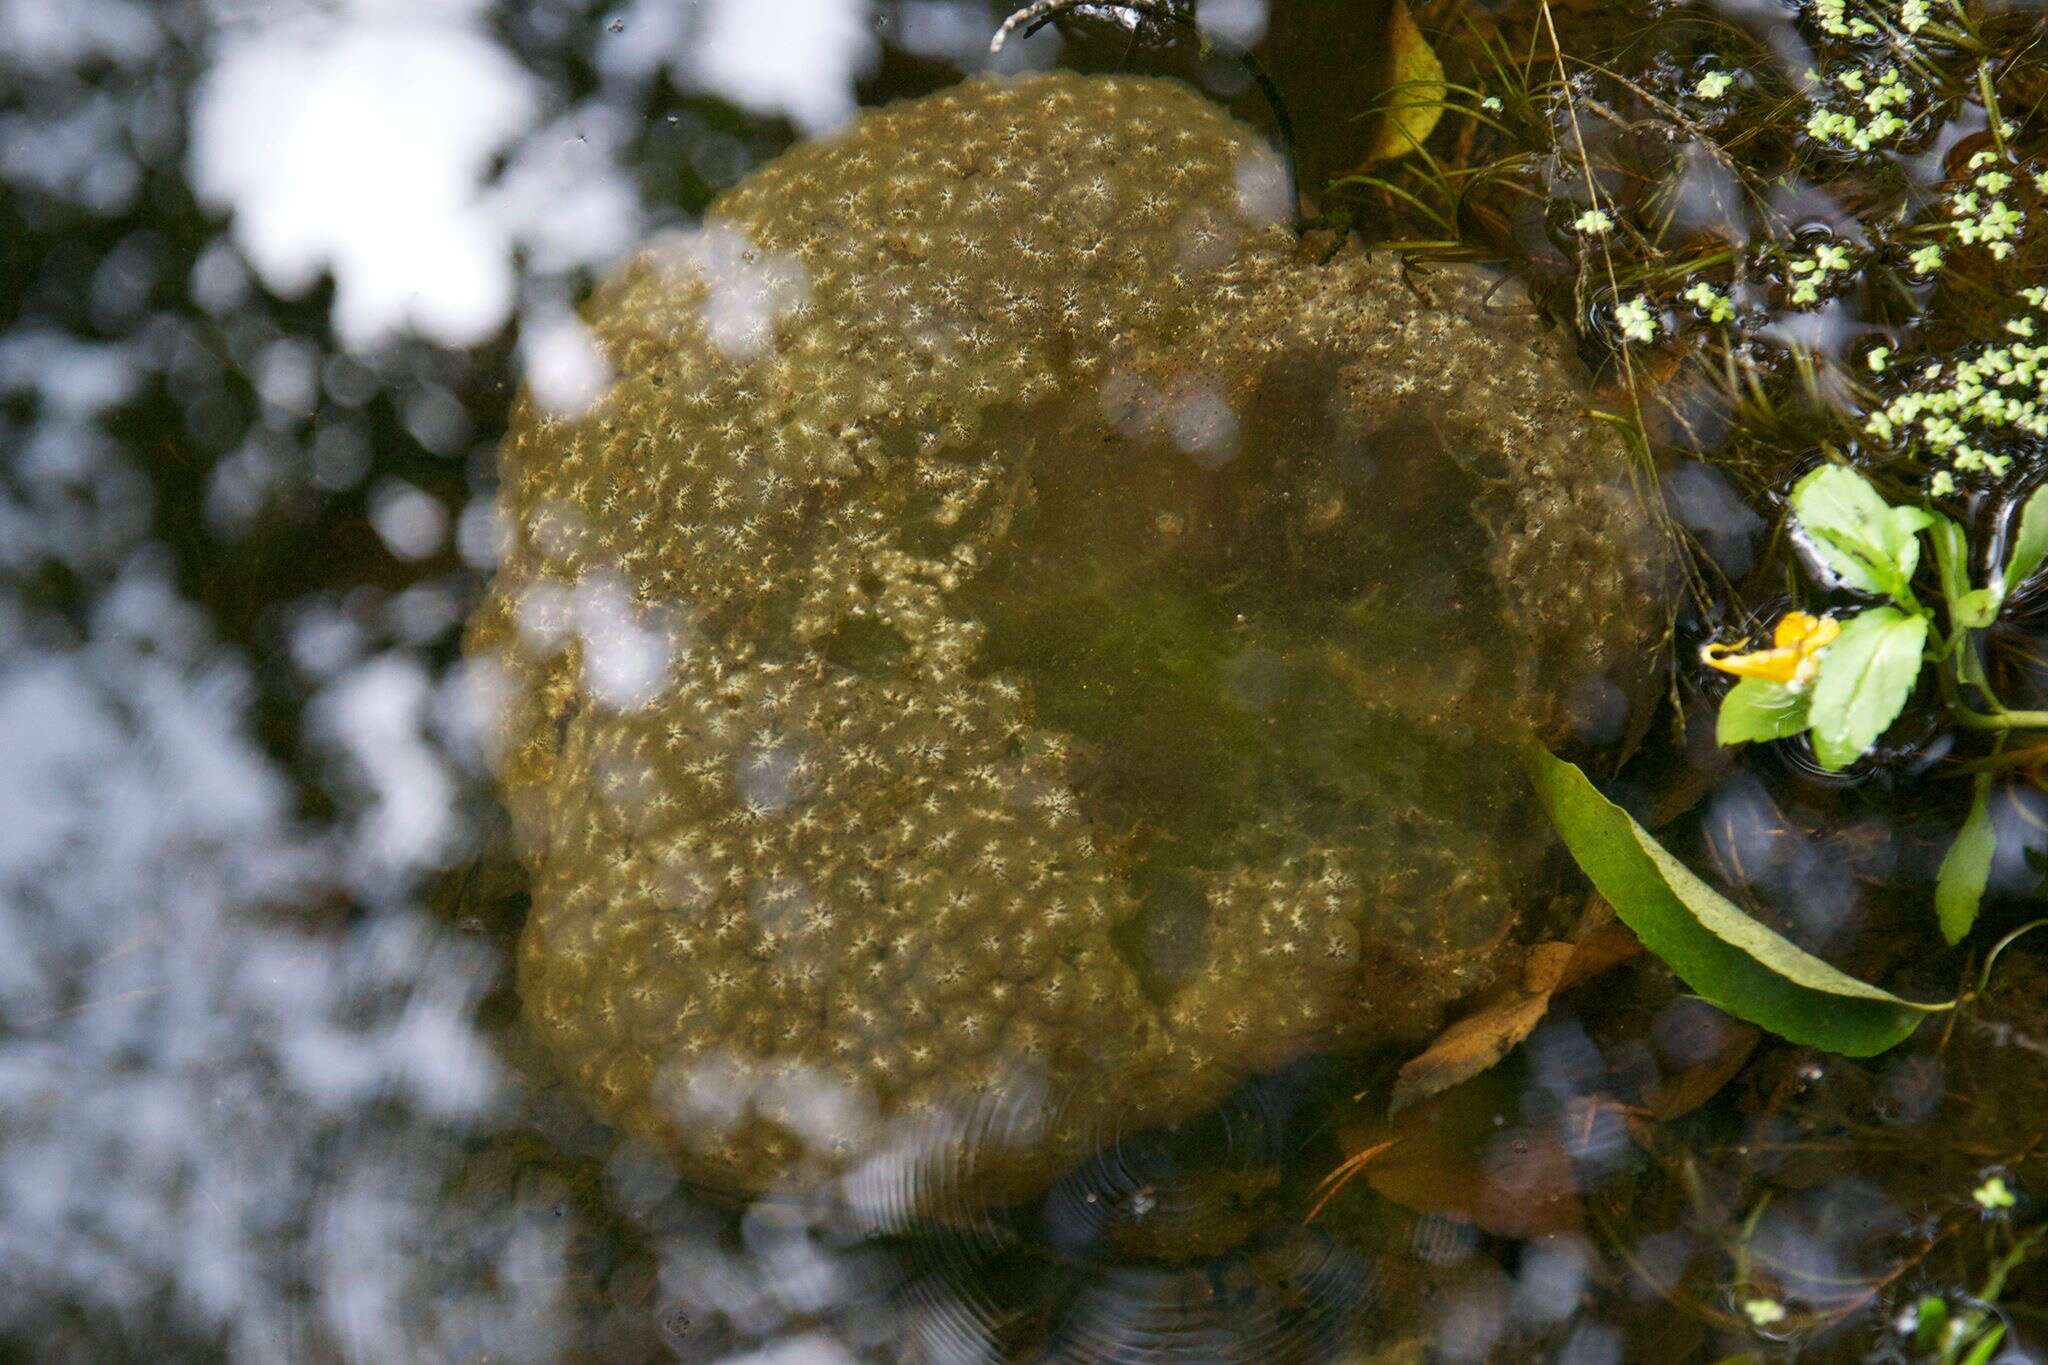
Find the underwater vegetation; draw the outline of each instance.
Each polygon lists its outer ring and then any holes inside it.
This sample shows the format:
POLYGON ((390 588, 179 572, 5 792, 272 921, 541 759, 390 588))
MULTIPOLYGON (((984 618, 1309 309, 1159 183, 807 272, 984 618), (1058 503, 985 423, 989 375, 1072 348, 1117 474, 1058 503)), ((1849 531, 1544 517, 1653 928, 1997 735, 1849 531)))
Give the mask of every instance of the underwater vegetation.
POLYGON ((499 775, 534 883, 519 972, 526 1016, 593 1106, 709 1184, 748 1191, 840 1173, 914 1186, 927 1163, 972 1162, 946 1178, 985 1197, 1039 1187, 1115 1129, 1201 1113, 1251 1073, 1311 1052, 1427 1037, 1450 1006, 1490 981, 1546 899, 1547 831, 1514 770, 1517 745, 1621 727, 1658 632, 1668 559, 1619 434, 1587 416, 1555 337, 1480 274, 1301 244, 1284 167, 1252 133, 1180 85, 1152 79, 1051 76, 981 81, 864 116, 847 134, 790 151, 719 201, 699 232, 653 244, 586 309, 613 381, 580 413, 523 398, 502 456, 509 549, 467 643, 501 678, 499 775))
MULTIPOLYGON (((1699 1145, 1711 1121, 1660 1141, 1661 1097, 1626 1104, 1631 1138, 1661 1164, 1683 1227, 1718 1229, 1721 1279, 1656 1275, 1635 1260, 1645 1207, 1618 1208, 1601 1231, 1678 1316, 1714 1326, 1731 1358, 1962 1359, 2026 1358, 2041 1299, 2003 1288, 2038 1259, 2038 1214, 2023 1188, 2038 1183, 2039 1115, 2002 1130, 1976 1116, 2039 1090, 2038 1010, 2040 975, 2025 944, 2042 927, 2040 572, 2048 520, 2042 362, 2044 67, 2040 5, 1872 2, 1754 7, 1666 4, 1437 11, 1448 78, 1440 130, 1414 158, 1334 185, 1335 214, 1418 255, 1510 258, 1536 295, 1575 324, 1609 406, 1679 466, 1673 511, 1700 532, 1675 630, 1674 708, 1608 801, 1568 765, 1538 766, 1568 844, 1623 917, 1700 997, 1805 1046, 1729 1065, 1746 1125, 1717 1153, 1699 1145), (1845 1154, 1869 1185, 1862 1198, 1923 1200, 1928 1222, 1897 1228, 1839 1281, 1804 1274, 1781 1241, 1762 1267, 1753 1233, 1845 1154), (1829 925, 1810 875, 1764 900, 1742 857, 1770 857, 1766 844, 1699 830, 1734 786, 1769 794, 1771 830, 1882 848, 1851 923, 1829 925), (1902 1119, 1868 1093, 1831 1095, 1828 1114, 1784 1098, 1819 1075, 1948 1078, 1943 1106, 1902 1119), (1743 532, 1677 490, 1709 486, 1747 493, 1743 532), (1901 1055, 1870 1070, 1822 1053, 1871 1054, 1910 1041, 1901 1055), (1885 979, 1942 1005, 1914 1005, 1866 985, 1885 979), (1846 977, 1759 921, 1858 969, 1846 977), (1675 784, 1657 749, 1684 750, 1675 784), (2016 1049, 1978 1056, 1973 1036, 2016 1049)), ((1381 1142, 1412 1164, 1423 1139, 1371 1128, 1332 1179, 1372 1172, 1381 1142)))

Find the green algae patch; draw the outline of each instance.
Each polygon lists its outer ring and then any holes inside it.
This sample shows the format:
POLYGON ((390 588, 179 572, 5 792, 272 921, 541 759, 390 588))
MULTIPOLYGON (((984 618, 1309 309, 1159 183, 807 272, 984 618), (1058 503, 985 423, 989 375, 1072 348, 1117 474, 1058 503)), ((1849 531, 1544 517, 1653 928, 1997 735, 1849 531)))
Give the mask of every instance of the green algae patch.
POLYGON ((1954 1001, 1928 1004, 1909 1001, 1844 973, 1754 920, 1675 859, 1623 809, 1604 798, 1577 766, 1534 748, 1527 757, 1532 783, 1576 862, 1628 926, 1697 993, 1723 1011, 1801 1044, 1851 1056, 1879 1054, 1909 1037, 1927 1015, 1953 1008, 1954 1001))

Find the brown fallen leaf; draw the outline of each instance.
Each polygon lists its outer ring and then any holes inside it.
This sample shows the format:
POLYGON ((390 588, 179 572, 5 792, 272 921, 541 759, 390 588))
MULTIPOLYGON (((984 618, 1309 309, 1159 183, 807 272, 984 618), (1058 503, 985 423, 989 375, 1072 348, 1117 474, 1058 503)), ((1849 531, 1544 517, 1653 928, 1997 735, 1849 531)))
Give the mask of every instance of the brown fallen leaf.
POLYGON ((1643 1107, 1651 1119, 1668 1123, 1698 1108, 1718 1093, 1743 1067, 1762 1038, 1762 1031, 1751 1025, 1731 1020, 1724 1036, 1711 1056, 1657 1082, 1644 1096, 1643 1107))
POLYGON ((1585 932, 1576 943, 1542 942, 1529 948, 1522 980, 1484 1002, 1476 1012, 1449 1025, 1426 1050, 1400 1068, 1389 1103, 1390 1114, 1461 1083, 1491 1068, 1533 1031, 1546 1012, 1552 997, 1620 964, 1642 951, 1639 941, 1624 927, 1612 921, 1585 932))
POLYGON ((1495 1074, 1418 1103, 1386 1123, 1344 1134, 1345 1144, 1355 1154, 1325 1180, 1324 1202, 1353 1175, 1361 1175, 1376 1193, 1411 1210, 1469 1222, 1492 1234, 1518 1238, 1539 1237, 1581 1228, 1583 1216, 1570 1158, 1551 1125, 1502 1124, 1503 1117, 1514 1112, 1515 1088, 1495 1074))

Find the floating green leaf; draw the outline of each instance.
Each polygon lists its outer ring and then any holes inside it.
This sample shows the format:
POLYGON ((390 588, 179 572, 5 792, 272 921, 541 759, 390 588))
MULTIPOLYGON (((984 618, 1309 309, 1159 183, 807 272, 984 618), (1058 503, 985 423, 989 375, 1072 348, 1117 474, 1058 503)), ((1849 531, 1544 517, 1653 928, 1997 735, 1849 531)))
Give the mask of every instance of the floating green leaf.
POLYGON ((1888 606, 1864 611, 1849 621, 1822 657, 1810 704, 1815 753, 1822 766, 1830 771, 1846 767, 1862 756, 1898 715, 1910 695, 1922 665, 1928 622, 1924 616, 1910 615, 1888 606))
POLYGON ((1808 693, 1767 679, 1751 677, 1739 680, 1721 702, 1716 725, 1716 739, 1721 746, 1783 738, 1804 732, 1808 727, 1808 693))
POLYGON ((2048 556, 2048 484, 2043 484, 2030 495, 2022 508, 2019 524, 2001 580, 2002 595, 2008 596, 2030 576, 2048 556))
POLYGON ((1989 813, 1990 774, 1981 774, 1976 778, 1974 796, 1964 823, 1945 855, 1937 876, 1935 899, 1938 918, 1944 937, 1951 945, 1959 943, 1974 923, 1988 879, 1997 838, 1989 813))
POLYGON ((1674 859, 1627 813, 1606 799, 1576 766, 1532 746, 1528 758, 1533 782, 1558 831, 1582 870, 1649 950, 1669 964, 1692 989, 1725 1012, 1802 1044, 1858 1057, 1883 1052, 1908 1036, 1926 1013, 1952 1008, 1953 1002, 1930 1005, 1911 1002, 1845 974, 1754 920, 1674 859))
POLYGON ((1793 512, 1825 560, 1851 588, 1910 602, 1909 582, 1918 564, 1919 544, 1916 533, 1932 524, 1934 515, 1916 507, 1891 507, 1865 477, 1846 466, 1825 465, 1806 476, 1794 487, 1790 499, 1793 512))

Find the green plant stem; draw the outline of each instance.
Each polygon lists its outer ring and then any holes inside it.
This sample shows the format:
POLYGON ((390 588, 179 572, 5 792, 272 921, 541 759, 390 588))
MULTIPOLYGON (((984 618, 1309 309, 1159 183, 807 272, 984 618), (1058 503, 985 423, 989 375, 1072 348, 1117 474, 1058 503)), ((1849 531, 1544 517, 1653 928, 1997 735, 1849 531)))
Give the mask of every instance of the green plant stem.
POLYGON ((1994 711, 1978 711, 1962 700, 1960 679, 1956 676, 1954 661, 1960 648, 1967 647, 1969 631, 1957 630, 1928 652, 1928 659, 1936 664, 1936 675, 1944 700, 1957 722, 1967 728, 1987 731, 2002 732, 2020 729, 2048 728, 2048 710, 2010 710, 1991 698, 1994 711))
POLYGON ((1995 713, 1978 712, 1964 705, 1958 699, 1951 702, 1958 722, 1969 728, 1991 731, 2006 731, 2018 729, 2048 728, 2048 710, 2000 710, 1995 713))
POLYGON ((2037 919, 2019 927, 2007 934, 1994 945, 1987 955, 1979 975, 1977 986, 1977 994, 1981 995, 1986 991, 1993 966, 2005 949, 2022 936, 2033 930, 2048 926, 2048 919, 2037 919))

